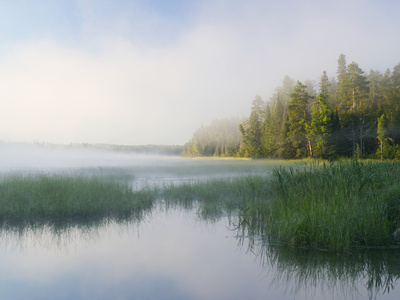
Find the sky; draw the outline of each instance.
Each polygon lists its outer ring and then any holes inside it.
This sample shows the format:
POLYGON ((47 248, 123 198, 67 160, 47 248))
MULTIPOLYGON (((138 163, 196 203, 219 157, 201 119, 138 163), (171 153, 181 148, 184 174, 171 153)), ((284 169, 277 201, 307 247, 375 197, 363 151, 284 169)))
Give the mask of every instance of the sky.
POLYGON ((341 53, 345 54, 347 63, 356 62, 367 73, 372 69, 383 72, 400 63, 400 0, 345 0, 331 1, 309 0, 284 0, 280 1, 260 0, 67 0, 0 0, 0 140, 8 142, 33 142, 62 144, 77 143, 101 143, 131 145, 155 144, 182 145, 190 140, 194 131, 215 119, 237 117, 248 117, 253 99, 258 94, 267 102, 286 74, 297 81, 312 80, 317 84, 324 69, 330 78, 336 76, 337 59, 341 53))

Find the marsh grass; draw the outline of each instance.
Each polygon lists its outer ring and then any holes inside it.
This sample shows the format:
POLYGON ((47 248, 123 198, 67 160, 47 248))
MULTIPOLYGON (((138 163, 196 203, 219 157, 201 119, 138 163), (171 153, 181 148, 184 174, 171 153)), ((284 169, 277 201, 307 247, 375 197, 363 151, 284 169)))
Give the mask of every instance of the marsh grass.
POLYGON ((143 189, 139 191, 133 191, 128 184, 102 178, 76 175, 42 174, 35 174, 27 175, 16 174, 12 175, 4 175, 0 181, 0 219, 3 224, 34 222, 52 222, 56 220, 98 220, 107 218, 116 219, 124 219, 133 217, 140 218, 143 213, 150 210, 156 197, 155 192, 148 189, 143 189))
POLYGON ((248 203, 267 198, 269 193, 268 182, 265 176, 252 175, 254 176, 249 176, 226 178, 216 178, 205 181, 198 181, 188 182, 177 185, 170 184, 162 186, 162 196, 168 206, 175 206, 191 209, 196 206, 200 215, 204 218, 208 219, 218 217, 225 213, 229 215, 242 211, 255 206, 248 203))
POLYGON ((294 246, 299 246, 330 249, 336 251, 346 251, 356 246, 368 247, 389 245, 394 243, 393 233, 400 227, 400 162, 360 162, 356 160, 326 165, 311 164, 301 170, 290 168, 275 169, 271 183, 272 194, 271 201, 264 201, 255 208, 266 218, 262 221, 270 238, 278 240, 294 246))
POLYGON ((129 172, 120 173, 116 170, 75 174, 7 174, 0 177, 0 225, 51 222, 70 220, 78 221, 82 224, 112 220, 141 220, 160 200, 167 207, 178 207, 186 209, 197 209, 200 216, 205 219, 217 219, 222 215, 237 216, 235 226, 239 234, 254 236, 267 236, 269 240, 300 247, 326 249, 337 251, 347 251, 355 247, 388 246, 399 242, 394 238, 396 231, 400 241, 400 162, 368 162, 349 161, 329 164, 312 162, 295 168, 288 166, 275 169, 272 174, 239 176, 167 183, 157 186, 144 186, 134 190, 132 181, 134 177, 129 172))

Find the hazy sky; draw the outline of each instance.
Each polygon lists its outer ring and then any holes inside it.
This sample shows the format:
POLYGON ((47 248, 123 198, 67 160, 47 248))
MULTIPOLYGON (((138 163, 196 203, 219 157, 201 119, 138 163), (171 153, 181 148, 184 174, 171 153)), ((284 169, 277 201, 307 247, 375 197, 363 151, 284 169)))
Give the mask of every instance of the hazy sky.
POLYGON ((366 73, 372 68, 384 72, 400 62, 400 0, 349 0, 337 1, 303 0, 261 1, 207 0, 0 0, 0 141, 13 141, 61 143, 164 144, 182 144, 188 141, 196 129, 216 118, 248 116, 253 97, 258 94, 267 100, 286 74, 297 80, 311 79, 318 82, 323 70, 327 71, 329 77, 335 76, 338 55, 344 53, 348 63, 355 60, 366 73))

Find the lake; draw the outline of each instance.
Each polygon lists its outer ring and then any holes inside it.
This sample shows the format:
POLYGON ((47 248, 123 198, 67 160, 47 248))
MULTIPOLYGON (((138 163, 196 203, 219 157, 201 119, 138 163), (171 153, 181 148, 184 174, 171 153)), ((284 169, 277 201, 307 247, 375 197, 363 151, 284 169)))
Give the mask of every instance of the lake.
MULTIPOLYGON (((324 251, 291 248, 284 245, 268 243, 264 237, 251 237, 243 235, 237 216, 222 215, 218 218, 204 219, 195 208, 169 207, 161 200, 142 220, 100 222, 96 224, 68 223, 63 224, 11 227, 3 226, 0 231, 1 298, 8 299, 219 299, 399 299, 400 249, 355 249, 350 253, 337 255, 324 251)), ((176 183, 200 180, 213 177, 229 177, 250 174, 269 174, 277 165, 294 163, 273 161, 217 160, 187 160, 174 158, 144 157, 98 153, 94 155, 76 153, 72 156, 60 161, 57 156, 64 157, 62 153, 53 153, 49 161, 29 158, 24 165, 17 159, 17 164, 3 164, 3 172, 75 172, 87 174, 94 172, 121 176, 125 180, 131 180, 134 187, 172 182, 176 183)))

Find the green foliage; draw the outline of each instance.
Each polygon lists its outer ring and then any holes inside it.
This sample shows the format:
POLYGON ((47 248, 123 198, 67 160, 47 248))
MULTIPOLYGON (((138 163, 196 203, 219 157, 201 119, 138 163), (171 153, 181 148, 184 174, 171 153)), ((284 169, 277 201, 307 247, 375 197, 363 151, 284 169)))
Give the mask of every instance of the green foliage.
POLYGON ((256 96, 252 104, 252 108, 249 120, 239 125, 242 136, 242 147, 245 152, 245 155, 249 157, 258 158, 263 157, 263 140, 264 130, 265 104, 260 96, 256 96))
POLYGON ((186 144, 183 154, 193 156, 242 156, 254 158, 283 158, 287 159, 312 157, 330 159, 355 157, 364 158, 376 158, 380 157, 379 151, 385 150, 385 158, 399 158, 398 149, 400 142, 400 64, 395 66, 392 73, 388 69, 383 75, 378 71, 371 70, 367 76, 355 61, 347 65, 345 55, 341 54, 338 60, 337 79, 333 78, 329 80, 325 70, 320 79, 318 97, 316 94, 313 81, 307 79, 304 86, 301 82, 296 81, 285 75, 281 85, 268 101, 263 101, 260 96, 255 96, 249 118, 240 123, 235 136, 239 138, 231 146, 227 146, 211 137, 215 135, 214 130, 207 130, 203 127, 195 132, 193 140, 186 144), (378 129, 378 119, 385 113, 385 134, 384 141, 380 140, 378 129))
MULTIPOLYGON (((305 157, 308 153, 306 151, 308 144, 307 134, 306 127, 309 122, 310 118, 309 111, 308 112, 309 99, 310 97, 306 91, 306 86, 301 83, 298 80, 294 90, 290 95, 291 99, 288 106, 288 141, 290 145, 295 153, 296 158, 305 157)), ((312 156, 312 151, 310 147, 310 156, 312 156)))
POLYGON ((259 210, 264 212, 267 216, 265 222, 269 237, 291 245, 322 248, 326 248, 336 251, 346 251, 355 246, 372 246, 389 245, 395 242, 393 234, 400 226, 400 202, 398 197, 400 188, 400 163, 361 163, 354 160, 349 162, 327 165, 310 165, 303 169, 276 169, 271 185, 273 190, 271 200, 260 206, 259 210))
POLYGON ((133 191, 128 185, 104 178, 69 175, 5 175, 0 181, 0 221, 9 223, 34 221, 39 222, 45 222, 63 219, 78 220, 76 219, 94 220, 108 218, 114 219, 129 218, 135 215, 139 218, 142 213, 149 210, 152 206, 156 195, 145 189, 138 191, 133 191))
POLYGON ((245 177, 223 178, 216 178, 205 181, 198 181, 189 183, 185 183, 177 185, 170 184, 163 187, 161 194, 167 206, 177 206, 189 209, 197 207, 200 215, 206 218, 211 219, 219 216, 224 213, 231 213, 240 210, 245 210, 252 206, 248 203, 268 198, 270 192, 268 180, 263 176, 243 176, 245 177))

